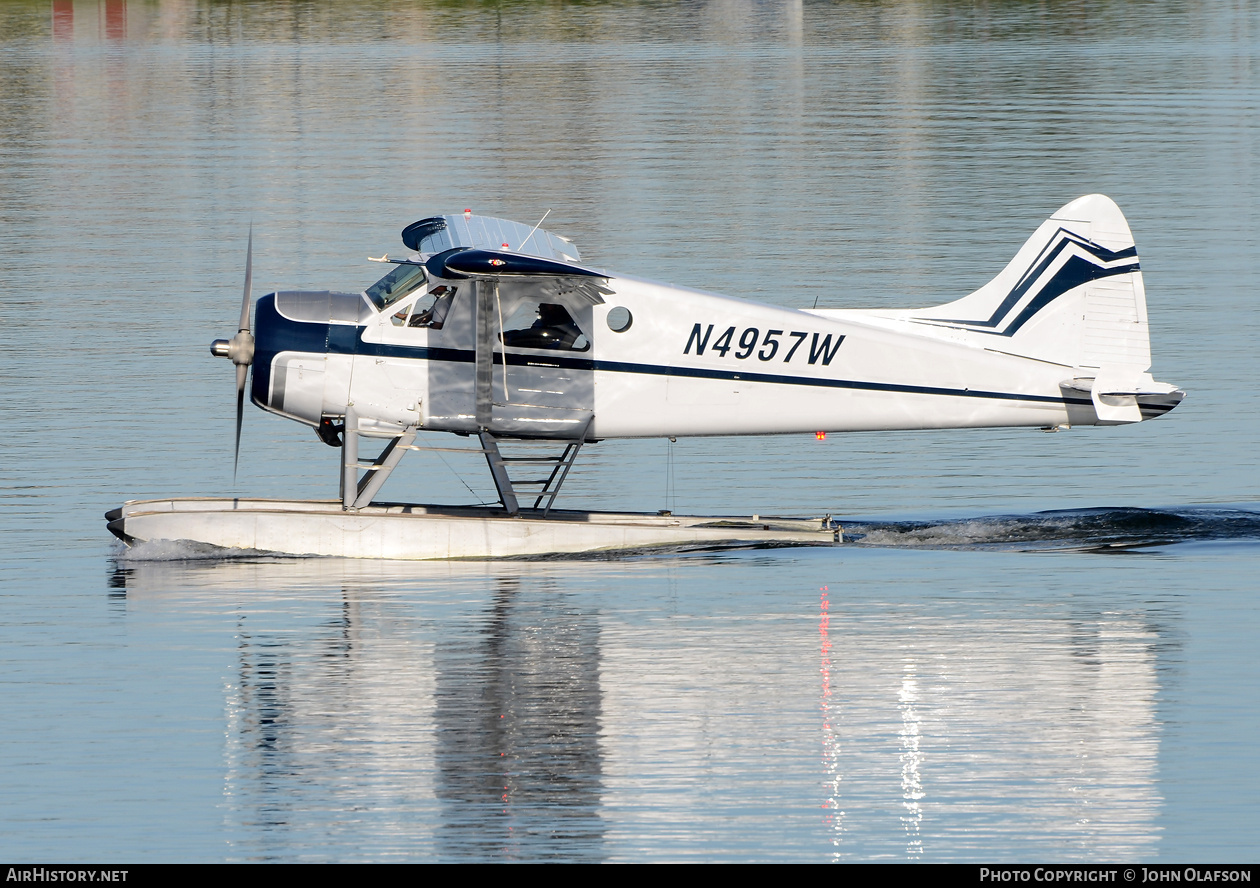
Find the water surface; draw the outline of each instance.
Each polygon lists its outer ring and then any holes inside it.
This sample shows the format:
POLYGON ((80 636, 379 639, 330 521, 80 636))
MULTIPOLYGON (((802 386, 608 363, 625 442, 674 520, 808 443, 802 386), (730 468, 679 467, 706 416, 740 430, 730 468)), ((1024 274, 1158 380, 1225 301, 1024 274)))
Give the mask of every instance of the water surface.
MULTIPOLYGON (((7 445, 0 480, 1 854, 15 860, 1252 860, 1256 857, 1257 735, 1257 364, 1252 307, 1257 286, 1257 11, 1253 4, 663 3, 655 4, 54 2, 0 4, 0 310, 7 445), (186 549, 123 553, 100 517, 124 499, 180 495, 333 496, 337 455, 301 426, 249 411, 239 478, 232 486, 233 375, 206 350, 236 322, 248 225, 254 223, 256 293, 289 286, 360 290, 408 222, 462 208, 546 225, 573 238, 594 265, 790 306, 907 307, 948 301, 985 283, 1047 215, 1078 195, 1099 191, 1119 202, 1136 236, 1146 283, 1156 375, 1190 392, 1169 417, 1131 427, 1063 432, 989 431, 603 443, 586 449, 564 492, 567 507, 839 516, 853 545, 560 562, 425 565, 294 559, 189 559, 186 549)), ((470 503, 494 497, 483 467, 428 455, 406 462, 387 489, 397 499, 470 503)))

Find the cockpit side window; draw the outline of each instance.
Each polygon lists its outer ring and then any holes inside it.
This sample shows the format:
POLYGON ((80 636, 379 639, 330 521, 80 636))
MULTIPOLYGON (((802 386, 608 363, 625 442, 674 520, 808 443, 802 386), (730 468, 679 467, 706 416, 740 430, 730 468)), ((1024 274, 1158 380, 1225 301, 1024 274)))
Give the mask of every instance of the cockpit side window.
POLYGON ((400 327, 405 326, 408 316, 413 309, 413 305, 407 305, 391 315, 391 321, 394 326, 400 327))
POLYGON ((392 324, 400 327, 441 329, 452 304, 458 288, 444 285, 439 285, 421 297, 413 304, 408 304, 390 316, 392 324))
POLYGON ((407 326, 413 328, 422 328, 441 329, 449 312, 458 288, 445 285, 438 285, 417 301, 408 318, 407 326))
POLYGON ((553 350, 584 351, 590 349, 590 342, 565 307, 559 304, 529 300, 520 304, 504 324, 501 340, 506 346, 553 350))
POLYGON ((414 291, 428 281, 422 265, 399 264, 365 291, 369 299, 380 309, 386 308, 414 291))

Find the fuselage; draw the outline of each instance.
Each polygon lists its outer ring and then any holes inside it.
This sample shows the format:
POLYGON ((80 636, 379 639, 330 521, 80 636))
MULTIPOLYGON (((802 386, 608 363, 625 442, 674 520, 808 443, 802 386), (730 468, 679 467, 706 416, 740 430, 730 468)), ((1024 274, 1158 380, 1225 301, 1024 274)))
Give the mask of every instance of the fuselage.
POLYGON ((980 427, 1046 427, 1133 422, 1163 414, 1185 394, 1151 378, 1144 287, 1132 237, 1120 210, 1105 196, 1091 195, 1074 201, 1041 225, 1001 273, 982 289, 955 302, 917 311, 797 310, 586 268, 565 238, 511 222, 467 214, 422 220, 404 230, 403 241, 416 251, 363 293, 277 292, 258 300, 252 399, 262 408, 316 426, 354 411, 361 426, 392 433, 408 427, 522 438, 593 439, 628 437, 739 435, 980 427))
MULTIPOLYGON (((999 426, 1053 426, 1094 422, 1089 395, 1064 391, 1061 384, 1072 369, 927 336, 909 324, 877 323, 794 310, 623 277, 611 277, 604 304, 571 307, 569 314, 586 339, 580 345, 532 347, 493 342, 490 431, 510 436, 572 438, 593 415, 590 438, 759 434, 999 426)), ((255 327, 257 338, 252 397, 263 408, 315 426, 353 404, 360 417, 391 426, 466 432, 477 430, 475 299, 457 292, 442 328, 397 325, 398 303, 378 309, 360 294, 271 293, 258 301, 255 327)))

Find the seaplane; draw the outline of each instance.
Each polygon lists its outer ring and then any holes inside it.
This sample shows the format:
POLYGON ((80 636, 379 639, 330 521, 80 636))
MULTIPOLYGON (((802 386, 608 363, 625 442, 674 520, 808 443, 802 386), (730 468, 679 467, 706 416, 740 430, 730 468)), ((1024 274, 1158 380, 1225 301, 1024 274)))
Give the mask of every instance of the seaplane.
POLYGON ((1095 193, 1070 202, 1044 222, 997 276, 971 295, 925 309, 796 309, 652 281, 584 264, 572 241, 541 227, 465 212, 422 218, 401 231, 407 255, 375 259, 391 268, 363 292, 277 291, 252 301, 252 230, 238 332, 209 349, 235 366, 237 461, 245 397, 267 412, 311 427, 321 442, 341 449, 340 497, 319 502, 210 497, 128 502, 106 514, 109 530, 128 544, 162 539, 271 553, 402 559, 527 557, 674 547, 835 544, 843 538, 832 516, 794 519, 575 511, 553 507, 582 447, 611 439, 825 434, 858 431, 1023 427, 1048 429, 1128 424, 1162 416, 1185 398, 1182 389, 1153 379, 1143 278, 1130 226, 1113 200, 1095 193), (499 502, 465 507, 383 502, 379 492, 406 453, 425 449, 468 451, 485 458, 499 502), (504 454, 516 442, 547 442, 555 449, 542 457, 504 454), (421 431, 457 435, 448 449, 417 444, 421 431), (384 444, 375 458, 360 457, 361 442, 384 444))

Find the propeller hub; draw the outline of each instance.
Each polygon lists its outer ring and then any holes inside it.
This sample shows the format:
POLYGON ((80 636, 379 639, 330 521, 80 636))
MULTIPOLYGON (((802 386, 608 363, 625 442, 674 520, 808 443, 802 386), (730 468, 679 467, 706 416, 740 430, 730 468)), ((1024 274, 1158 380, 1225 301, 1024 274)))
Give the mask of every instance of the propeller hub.
POLYGON ((237 366, 248 366, 252 364, 255 348, 255 338, 248 330, 241 330, 230 340, 219 339, 212 342, 210 349, 212 356, 228 358, 237 366))
POLYGON ((249 330, 243 328, 234 336, 229 345, 227 357, 237 366, 248 366, 252 364, 255 350, 255 338, 249 330))

